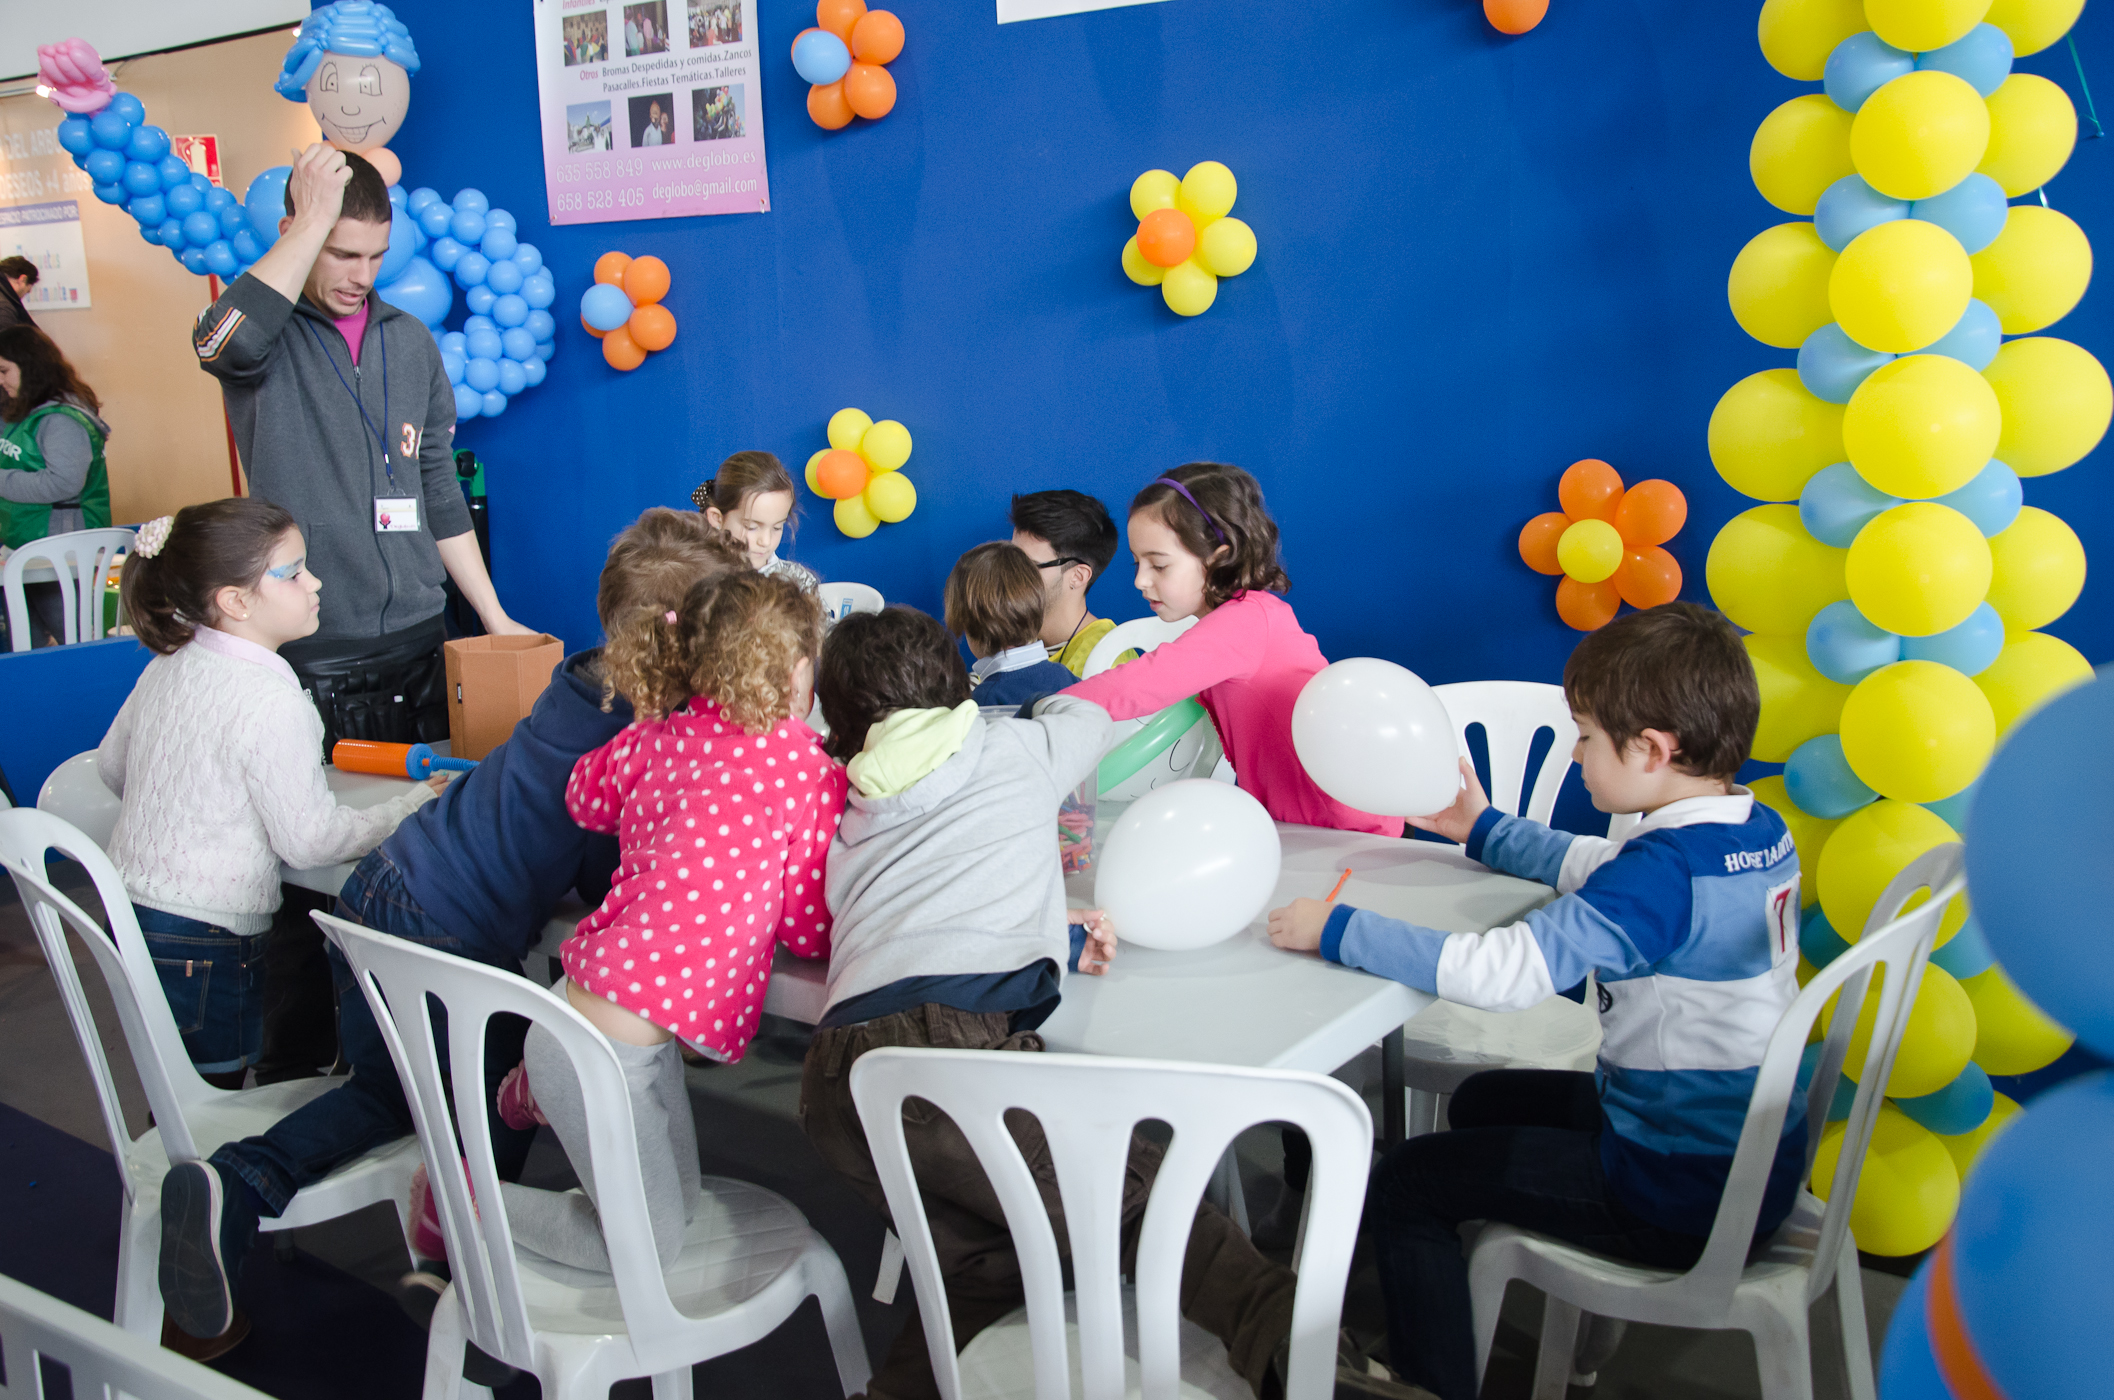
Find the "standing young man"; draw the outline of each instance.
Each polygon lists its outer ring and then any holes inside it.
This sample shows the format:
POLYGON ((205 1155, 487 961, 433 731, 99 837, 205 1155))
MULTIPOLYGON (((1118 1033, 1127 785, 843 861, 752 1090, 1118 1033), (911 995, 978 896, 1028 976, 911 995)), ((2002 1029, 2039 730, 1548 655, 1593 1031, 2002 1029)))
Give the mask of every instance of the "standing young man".
POLYGON ((1094 645, 1116 625, 1113 620, 1094 617, 1085 604, 1087 592, 1113 559, 1118 546, 1117 529, 1103 504, 1093 497, 1074 490, 1051 490, 1013 496, 1010 512, 1012 540, 1036 566, 1045 581, 1046 601, 1041 637, 1051 660, 1080 676, 1094 645))

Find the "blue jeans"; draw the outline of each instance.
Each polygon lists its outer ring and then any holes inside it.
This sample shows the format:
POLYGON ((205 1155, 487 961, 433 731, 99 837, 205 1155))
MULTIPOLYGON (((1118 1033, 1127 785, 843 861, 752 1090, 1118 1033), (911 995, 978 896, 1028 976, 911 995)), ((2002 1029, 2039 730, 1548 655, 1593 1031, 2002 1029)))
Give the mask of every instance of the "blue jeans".
POLYGON ((136 904, 135 913, 191 1063, 202 1073, 218 1073, 243 1069, 260 1059, 263 1020, 262 973, 266 934, 241 935, 203 921, 136 904))
MULTIPOLYGON (((230 1192, 226 1212, 250 1211, 261 1201, 262 1213, 277 1217, 299 1189, 363 1153, 414 1132, 412 1117, 387 1046, 341 952, 333 945, 328 953, 339 998, 339 1040, 352 1072, 349 1081, 302 1106, 261 1135, 224 1145, 208 1160, 252 1189, 257 1202, 233 1200, 246 1193, 230 1192)), ((366 856, 340 893, 338 916, 400 938, 519 974, 519 962, 466 946, 428 917, 406 888, 399 870, 380 849, 366 856)), ((509 1128, 496 1117, 496 1092, 499 1081, 520 1061, 528 1023, 516 1017, 496 1016, 487 1024, 485 1105, 500 1176, 515 1180, 525 1162, 535 1132, 509 1128)), ((446 1047, 445 1013, 434 1013, 441 1046, 446 1047)), ((247 1241, 248 1233, 223 1238, 247 1241)))

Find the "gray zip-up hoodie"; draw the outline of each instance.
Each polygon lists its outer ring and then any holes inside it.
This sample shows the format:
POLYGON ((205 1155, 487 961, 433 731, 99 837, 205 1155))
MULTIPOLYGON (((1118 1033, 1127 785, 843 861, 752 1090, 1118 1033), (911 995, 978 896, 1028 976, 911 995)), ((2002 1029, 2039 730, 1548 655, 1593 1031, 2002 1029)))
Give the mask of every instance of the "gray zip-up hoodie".
POLYGON ((432 619, 443 611, 445 571, 434 542, 471 531, 471 520, 453 468, 454 397, 436 343, 425 326, 373 294, 357 366, 333 320, 304 297, 297 304, 246 272, 196 322, 193 344, 203 369, 220 380, 240 456, 253 494, 286 508, 305 534, 310 569, 323 583, 318 639, 349 640, 382 636, 432 619), (385 497, 418 497, 422 527, 416 532, 377 532, 375 501, 385 497))
POLYGON ((1106 712, 1090 702, 1058 696, 1044 702, 1035 720, 989 719, 970 726, 961 749, 899 795, 869 798, 854 790, 828 854, 826 893, 833 920, 827 999, 830 1006, 907 977, 1011 972, 1047 957, 1062 969, 1071 959, 1056 824, 1060 801, 1098 764, 1113 724, 1106 712))

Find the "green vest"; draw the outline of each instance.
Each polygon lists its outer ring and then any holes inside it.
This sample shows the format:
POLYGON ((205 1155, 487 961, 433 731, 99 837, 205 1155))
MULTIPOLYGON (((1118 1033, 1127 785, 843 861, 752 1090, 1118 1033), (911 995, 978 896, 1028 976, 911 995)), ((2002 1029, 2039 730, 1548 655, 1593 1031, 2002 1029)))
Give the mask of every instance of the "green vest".
POLYGON ((107 470, 103 453, 104 437, 89 416, 71 405, 47 401, 0 435, 0 467, 26 471, 42 471, 46 465, 36 441, 37 428, 45 417, 56 412, 66 414, 80 422, 88 434, 92 452, 91 468, 76 499, 51 505, 0 501, 0 521, 4 521, 4 544, 12 550, 49 534, 50 515, 55 508, 80 508, 83 529, 104 528, 111 524, 107 470))

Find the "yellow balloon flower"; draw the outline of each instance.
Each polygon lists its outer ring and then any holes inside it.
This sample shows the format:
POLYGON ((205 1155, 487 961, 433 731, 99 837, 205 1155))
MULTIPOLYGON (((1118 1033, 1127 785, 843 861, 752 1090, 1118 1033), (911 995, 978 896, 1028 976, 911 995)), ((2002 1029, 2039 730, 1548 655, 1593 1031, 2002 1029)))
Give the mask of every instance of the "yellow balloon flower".
POLYGON ((1140 221, 1140 231, 1123 245, 1120 265, 1133 283, 1158 286, 1169 309, 1186 318, 1204 313, 1215 302, 1219 279, 1243 274, 1255 260, 1258 245, 1252 228, 1243 221, 1227 217, 1238 196, 1238 183, 1232 171, 1219 161, 1197 163, 1179 180, 1166 170, 1147 171, 1134 181, 1130 196, 1131 211, 1140 221), (1186 231, 1178 219, 1168 226, 1169 209, 1188 219, 1186 231))
POLYGON ((1894 199, 1926 199, 1950 189, 1975 170, 1989 146, 1991 120, 1989 107, 1971 84, 1947 71, 1918 70, 1893 79, 1871 95, 1855 116, 1848 145, 1855 169, 1871 186, 1894 199))
POLYGON ((2098 361, 2080 346, 2056 338, 2037 337, 2007 342, 1983 373, 1994 392, 2002 417, 2002 432, 1994 453, 2024 478, 2061 471, 2081 459, 2097 445, 2114 419, 2114 384, 2098 361))
POLYGON ((1229 216, 1216 219, 1203 228, 1199 236, 1196 260, 1208 271, 1220 278, 1237 276, 1251 266, 1257 254, 1257 241, 1251 228, 1241 220, 1229 216))
POLYGON ((2018 723, 2050 701, 2092 678, 2094 669, 2084 656, 2068 643, 2042 632, 2029 632, 2010 636, 1995 662, 1972 678, 1989 700, 2000 738, 2009 733, 2018 723))
MULTIPOLYGON (((1849 1223, 1859 1250, 1884 1257, 1912 1255, 1935 1246, 1949 1227, 1958 1208, 1961 1184, 1951 1155, 1936 1136, 1891 1105, 1882 1105, 1859 1177, 1849 1223)), ((1847 1125, 1829 1124, 1815 1152, 1811 1180, 1813 1192, 1825 1201, 1832 1187, 1847 1125)))
POLYGON ((2084 5, 2084 0, 1992 0, 1984 21, 2005 31, 2013 41, 2015 55, 2023 57, 2042 51, 2060 40, 2075 23, 2084 5))
POLYGON ((1996 311, 2004 334, 2021 335, 2044 329, 2069 313, 2084 294, 2092 273, 2093 258, 2090 244, 2083 230, 2064 213, 2035 204, 2023 204, 2013 209, 1998 237, 1971 258, 1974 296, 1996 311))
POLYGON ((1134 182, 1130 192, 1129 201, 1134 217, 1142 222, 1149 214, 1159 209, 1176 207, 1181 181, 1172 172, 1155 169, 1141 174, 1134 182))
POLYGON ((874 477, 863 494, 866 507, 881 523, 897 523, 907 518, 916 506, 916 492, 911 482, 898 471, 888 471, 874 477))
POLYGON ((1842 251, 1829 273, 1828 296, 1833 318, 1852 340, 1869 349, 1901 354, 1921 350, 1951 331, 1965 311, 1975 285, 1974 267, 1960 242, 1942 227, 1911 217, 1879 224, 1856 237, 1842 251))
POLYGON ((2005 622, 2008 637, 2032 632, 2062 617, 2078 599, 2086 578, 2086 555, 2076 532, 2057 515, 2026 505, 2008 528, 1988 540, 1993 567, 1987 600, 2005 622))
POLYGON ((1865 0, 1864 8, 1867 21, 1879 38, 1896 48, 1912 53, 1921 53, 1945 47, 1962 38, 1983 19, 1991 0, 1865 0))
POLYGON ((1861 530, 1847 551, 1844 576, 1850 599, 1873 625, 1902 636, 1930 636, 1966 621, 1988 592, 1993 569, 1990 546, 1973 522, 1954 509, 1931 501, 1912 501, 1880 513, 1861 530))
POLYGON ((851 538, 860 539, 869 536, 878 528, 879 520, 868 507, 862 496, 852 496, 836 501, 833 508, 834 523, 841 533, 851 538))
POLYGON ((827 436, 830 448, 836 450, 857 451, 862 437, 873 425, 873 420, 860 409, 847 407, 838 411, 830 418, 827 429, 827 436))
POLYGON ((1961 672, 1935 662, 1910 660, 1883 667, 1859 682, 1842 708, 1840 733, 1844 757, 1858 778, 1883 796, 1918 803, 1938 802, 1963 790, 1981 773, 1995 747, 1997 725, 1985 694, 1961 672))
POLYGON ((1163 298, 1170 309, 1179 315, 1189 317, 1201 314, 1213 304, 1217 290, 1218 279, 1193 258, 1168 269, 1162 284, 1163 298))
POLYGON ((1205 161, 1193 166, 1180 183, 1175 207, 1187 214, 1200 232, 1212 222, 1228 214, 1237 199, 1237 181, 1230 169, 1218 161, 1205 161))
POLYGON ((1845 406, 1823 401, 1806 389, 1793 368, 1762 371, 1744 378, 1727 390, 1714 409, 1707 431, 1708 449, 1715 468, 1734 490, 1763 501, 1795 501, 1815 472, 1845 458, 1842 430, 1845 406))
POLYGON ((906 427, 896 420, 883 420, 870 426, 862 436, 857 450, 876 473, 893 473, 906 463, 912 452, 912 438, 906 427))
POLYGON ((1996 181, 2014 199, 2043 186, 2063 168, 2073 151, 2077 136, 2077 116, 2070 98, 2058 85, 2038 75, 2013 73, 1987 100, 1990 122, 1989 144, 1976 168, 1996 181))
POLYGON ((1968 484, 1997 453, 2004 421, 1995 389, 1967 365, 1949 356, 1918 354, 1891 361, 1869 375, 1854 392, 1843 416, 1842 437, 1847 457, 1867 483, 1886 494, 1912 500, 1941 496, 1968 484))
POLYGON ((895 523, 907 517, 916 505, 916 490, 900 471, 912 453, 912 438, 906 426, 893 419, 876 422, 861 409, 846 407, 831 416, 827 430, 830 446, 810 456, 804 474, 809 489, 819 496, 827 495, 817 474, 824 458, 832 451, 856 453, 868 474, 865 486, 859 493, 833 501, 832 518, 841 533, 857 540, 873 534, 881 523, 895 523))
POLYGON ((1829 276, 1838 255, 1819 239, 1810 221, 1777 225, 1756 235, 1737 256, 1728 279, 1728 301, 1736 320, 1749 335, 1773 348, 1796 349, 1815 330, 1835 319, 1829 304, 1829 276))
POLYGON ((1797 81, 1818 81, 1823 77, 1827 58, 1842 40, 1869 27, 1861 0, 1764 0, 1757 27, 1759 45, 1767 61, 1782 74, 1797 81))
POLYGON ((1962 983, 1975 1010, 1977 1032, 1972 1059, 1986 1071, 1996 1075, 2024 1075, 2054 1062, 2075 1042, 2074 1034, 2048 1017, 2017 988, 2000 966, 1993 966, 1962 983))
MULTIPOLYGON (((1844 817, 1820 853, 1821 905, 1829 922, 1843 938, 1854 943, 1862 936, 1869 916, 1887 885, 1914 859, 1933 848, 1959 839, 1943 819, 1923 806, 1884 797, 1844 817)), ((1956 899, 1941 921, 1939 942, 1947 941, 1965 921, 1966 912, 1956 899)))
POLYGON ((1804 529, 1795 505, 1776 504, 1755 507, 1731 519, 1713 541, 1706 559, 1706 583, 1714 602, 1737 625, 1749 631, 1802 636, 1815 613, 1828 604, 1849 595, 1844 572, 1847 551, 1822 544, 1804 529))
MULTIPOLYGON (((1839 821, 1815 817, 1803 811, 1788 796, 1781 776, 1772 775, 1750 782, 1749 787, 1755 798, 1775 811, 1785 822, 1798 854, 1801 871, 1801 907, 1810 909, 1820 898, 1819 865, 1820 854, 1839 821)), ((1771 690, 1765 687, 1763 700, 1764 726, 1768 724, 1771 690)), ((1807 738, 1832 731, 1833 718, 1807 738)), ((1802 657, 1803 639, 1778 639, 1772 642, 1795 642, 1802 657)), ((1752 644, 1758 638, 1748 637, 1750 656, 1754 655, 1752 644)), ((1797 745, 1793 744, 1783 747, 1786 754, 1797 745)), ((1760 758, 1759 737, 1755 757, 1760 758)), ((1762 663, 1756 661, 1758 677, 1762 663)), ((1836 687, 1846 692, 1848 687, 1836 687)), ((1823 684, 1833 685, 1821 678, 1823 684)))
POLYGON ((1852 116, 1823 94, 1809 94, 1786 101, 1766 117, 1756 132, 1750 147, 1750 172, 1757 189, 1768 202, 1788 213, 1810 216, 1828 186, 1854 171, 1851 148, 1852 116))

